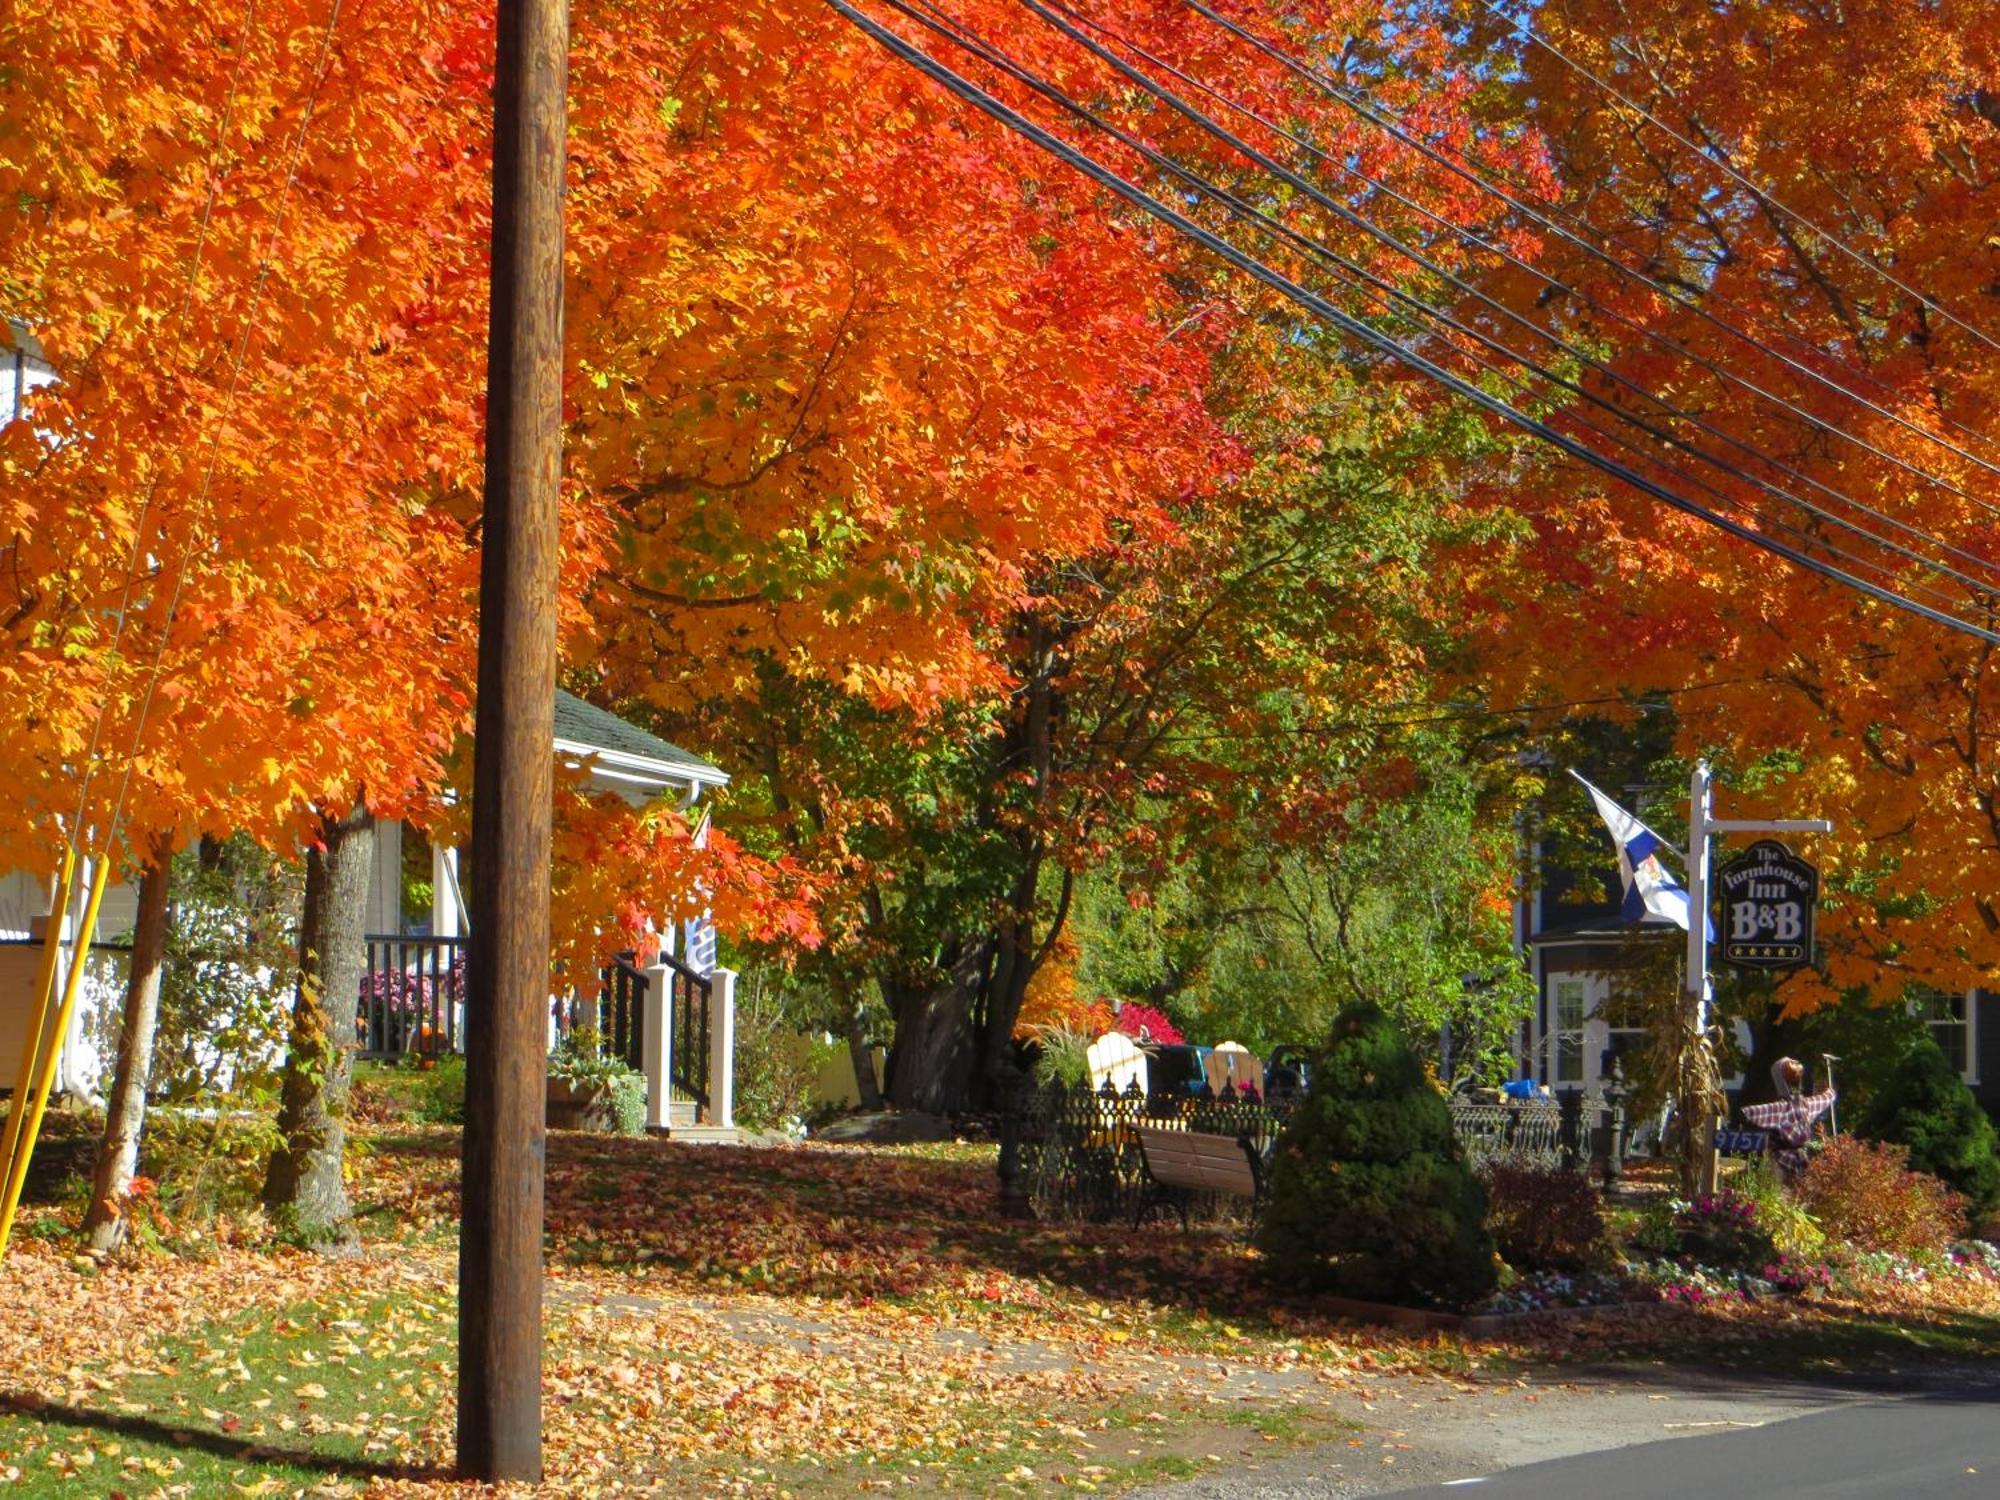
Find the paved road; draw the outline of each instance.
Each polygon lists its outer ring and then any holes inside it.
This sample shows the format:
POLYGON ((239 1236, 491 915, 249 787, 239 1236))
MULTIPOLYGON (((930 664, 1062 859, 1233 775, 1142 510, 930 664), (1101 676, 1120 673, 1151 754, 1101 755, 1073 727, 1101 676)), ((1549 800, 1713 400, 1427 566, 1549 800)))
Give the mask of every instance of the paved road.
POLYGON ((1963 1397, 1933 1391, 1896 1399, 1863 1402, 1712 1436, 1689 1436, 1561 1458, 1422 1488, 1388 1492, 1406 1497, 1500 1500, 1683 1500, 1690 1496, 1743 1496, 1755 1500, 1972 1500, 2000 1496, 2000 1419, 1991 1392, 1966 1392, 1963 1397))
POLYGON ((1521 1378, 1472 1383, 1389 1377, 1365 1385, 1361 1397, 1335 1396, 1330 1409, 1355 1421, 1356 1437, 1140 1491, 1131 1500, 1358 1500, 1362 1497, 1543 1500, 1790 1500, 1926 1500, 1930 1497, 2000 1499, 2000 1367, 1937 1362, 1835 1382, 1740 1375, 1727 1370, 1634 1366, 1528 1371, 1521 1378))

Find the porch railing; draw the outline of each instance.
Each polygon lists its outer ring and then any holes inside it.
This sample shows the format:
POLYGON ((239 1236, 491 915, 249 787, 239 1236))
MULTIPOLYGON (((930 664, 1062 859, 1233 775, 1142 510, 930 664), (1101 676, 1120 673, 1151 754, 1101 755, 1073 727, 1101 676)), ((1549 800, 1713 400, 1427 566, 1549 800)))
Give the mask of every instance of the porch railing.
POLYGON ((671 1095, 694 1102, 699 1118, 709 1120, 712 1110, 710 1081, 712 980, 673 956, 662 954, 660 961, 667 971, 670 993, 668 1002, 672 1028, 669 1079, 671 1095))
MULTIPOLYGON (((463 1051, 465 1018, 465 938, 368 935, 367 960, 355 1019, 359 1058, 388 1061, 416 1051, 443 1052, 463 1051)), ((673 1099, 693 1103, 701 1120, 711 1114, 712 978, 664 953, 658 961, 667 973, 670 1032, 669 1085, 673 1099)), ((629 952, 618 955, 601 973, 594 1009, 587 991, 553 1003, 553 1029, 559 1036, 579 1024, 595 1021, 605 1050, 639 1072, 645 1069, 644 1021, 650 977, 629 952)))
POLYGON ((400 936, 377 934, 367 936, 367 967, 361 982, 357 1014, 358 1055, 365 1059, 393 1059, 417 1050, 438 1053, 462 1050, 465 996, 465 941, 462 937, 400 936))
POLYGON ((643 1033, 645 1004, 649 981, 646 972, 635 965, 633 953, 620 953, 601 973, 597 1025, 604 1050, 636 1071, 644 1071, 643 1033))
MULTIPOLYGON (((711 1111, 710 1067, 713 980, 671 955, 662 954, 658 961, 668 975, 669 1083, 672 1099, 694 1103, 699 1118, 707 1119, 711 1111)), ((596 1021, 605 1049, 638 1071, 644 1071, 644 1018, 651 979, 649 971, 638 966, 634 953, 621 953, 601 972, 596 1021)))

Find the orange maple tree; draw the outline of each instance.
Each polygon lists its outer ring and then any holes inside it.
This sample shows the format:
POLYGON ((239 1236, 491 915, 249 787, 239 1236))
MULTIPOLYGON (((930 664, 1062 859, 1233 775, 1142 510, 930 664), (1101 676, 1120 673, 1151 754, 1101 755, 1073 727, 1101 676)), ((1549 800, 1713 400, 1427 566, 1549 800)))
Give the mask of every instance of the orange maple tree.
MULTIPOLYGON (((1535 205, 1571 232, 1545 235, 1534 275, 1491 266, 1488 287, 1599 350, 1608 368, 1700 415, 1720 439, 1595 376, 1592 390, 1727 458, 1746 472, 1736 477, 1670 452, 1639 467, 1762 532, 1992 626, 1993 509, 2000 496, 2000 255, 1991 232, 2000 210, 2000 11, 1978 0, 1892 1, 1835 12, 1786 0, 1722 8, 1683 0, 1643 10, 1597 0, 1558 0, 1534 10, 1534 27, 1564 58, 1487 19, 1489 44, 1515 50, 1518 98, 1555 153, 1562 192, 1535 205), (1834 516, 1930 554, 1983 584, 1973 587, 1876 545, 1834 516), (1822 508, 1817 516, 1771 492, 1777 485, 1822 508), (1714 488, 1691 491, 1688 470, 1714 488)), ((1772 771, 1756 794, 1724 793, 1731 816, 1826 814, 1839 829, 1815 849, 1829 870, 1824 973, 1795 976, 1784 993, 1795 1012, 1862 985, 1886 1000, 1914 981, 1956 990, 1990 979, 2000 959, 2000 769, 1993 752, 1991 648, 1775 562, 1580 466, 1552 459, 1487 491, 1532 521, 1533 541, 1515 558, 1482 567, 1481 671, 1498 702, 1593 697, 1620 690, 1672 693, 1682 749, 1772 771)), ((1558 425, 1616 425, 1604 412, 1560 396, 1558 425)))
POLYGON ((448 104, 469 108, 476 82, 448 70, 429 6, 279 4, 191 17, 181 7, 20 6, 0 28, 11 63, 0 89, 1 301, 43 344, 59 376, 0 437, 0 696, 8 704, 0 842, 21 863, 45 862, 76 807, 79 775, 96 752, 90 840, 99 843, 120 785, 128 847, 144 848, 155 833, 246 830, 281 849, 364 793, 380 811, 398 812, 434 785, 465 720, 473 557, 464 526, 438 498, 469 490, 478 472, 471 384, 484 190, 480 166, 448 104))

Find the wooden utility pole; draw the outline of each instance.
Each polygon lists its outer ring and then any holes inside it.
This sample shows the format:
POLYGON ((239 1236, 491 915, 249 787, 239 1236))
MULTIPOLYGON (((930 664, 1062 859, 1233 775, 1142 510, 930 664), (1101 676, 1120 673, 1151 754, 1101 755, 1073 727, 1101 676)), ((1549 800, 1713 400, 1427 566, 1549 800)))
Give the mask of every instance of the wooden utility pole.
POLYGON ((498 0, 492 261, 482 569, 475 734, 460 1285, 458 1468, 463 1477, 486 1481, 541 1479, 541 1307, 553 734, 561 444, 562 301, 567 29, 567 0, 498 0))

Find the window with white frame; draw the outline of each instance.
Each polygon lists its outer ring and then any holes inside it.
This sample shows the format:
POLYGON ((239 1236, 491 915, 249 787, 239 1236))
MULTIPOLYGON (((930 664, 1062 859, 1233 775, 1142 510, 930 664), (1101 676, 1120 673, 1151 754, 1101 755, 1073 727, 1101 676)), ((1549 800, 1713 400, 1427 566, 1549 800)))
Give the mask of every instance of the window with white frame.
POLYGON ((1924 1022, 1929 1034, 1962 1077, 1969 1083, 1977 1081, 1976 1009, 1967 993, 1951 994, 1929 989, 1913 989, 1907 993, 1911 1012, 1924 1022))
POLYGON ((38 343, 22 324, 9 319, 6 345, 0 348, 0 426, 12 421, 21 413, 27 392, 53 381, 55 373, 38 343))
POLYGON ((1584 1031, 1587 1012, 1586 983, 1581 977, 1557 977, 1551 984, 1551 1022, 1552 1082, 1558 1085, 1584 1083, 1584 1031))

